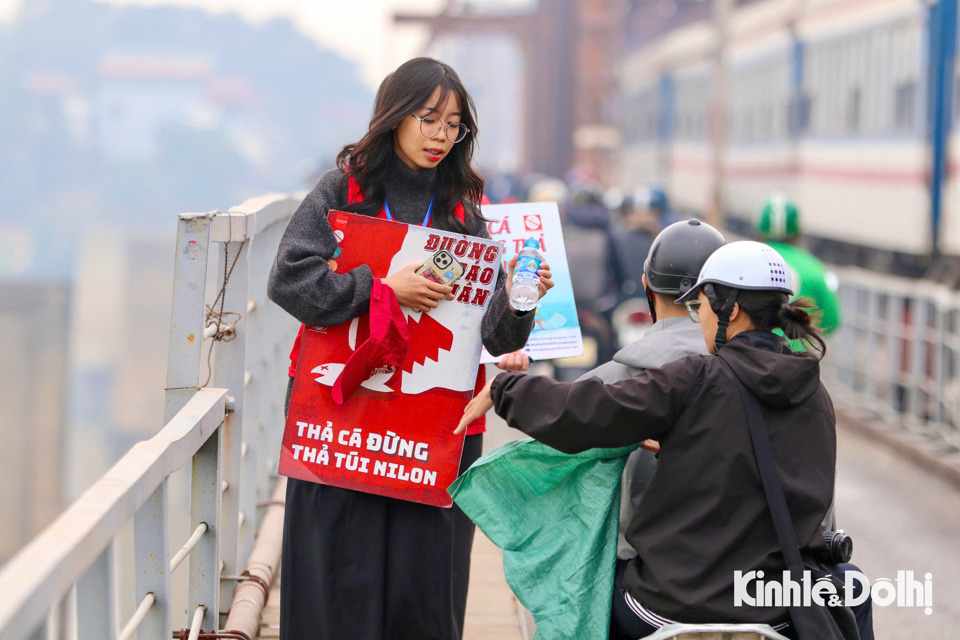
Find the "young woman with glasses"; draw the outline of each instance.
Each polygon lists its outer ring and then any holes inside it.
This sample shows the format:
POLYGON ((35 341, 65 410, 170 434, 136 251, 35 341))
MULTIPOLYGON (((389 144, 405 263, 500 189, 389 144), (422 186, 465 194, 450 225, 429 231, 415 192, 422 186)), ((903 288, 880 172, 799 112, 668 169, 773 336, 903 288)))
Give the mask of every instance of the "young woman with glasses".
MULTIPOLYGON (((490 238, 479 208, 485 182, 471 165, 478 130, 472 101, 453 69, 434 59, 419 58, 406 62, 384 80, 377 95, 369 130, 359 141, 342 148, 335 168, 324 174, 296 212, 285 231, 269 281, 269 297, 307 326, 334 326, 366 313, 374 279, 366 264, 346 272, 336 272, 337 241, 326 217, 332 209, 490 238)), ((446 509, 292 479, 288 480, 282 556, 281 639, 298 640, 460 639, 462 632, 474 526, 457 507, 446 509)), ((509 262, 510 276, 502 271, 482 323, 482 343, 494 355, 522 349, 533 327, 534 314, 514 311, 508 302, 515 257, 509 262)), ((452 298, 452 289, 415 274, 416 265, 411 265, 381 280, 395 292, 400 304, 426 313, 452 298)), ((480 457, 483 423, 475 420, 466 437, 460 471, 480 457)), ((539 271, 541 296, 553 285, 547 264, 539 271)), ((293 377, 300 338, 291 355, 293 377)), ((480 373, 476 389, 486 383, 480 373)))

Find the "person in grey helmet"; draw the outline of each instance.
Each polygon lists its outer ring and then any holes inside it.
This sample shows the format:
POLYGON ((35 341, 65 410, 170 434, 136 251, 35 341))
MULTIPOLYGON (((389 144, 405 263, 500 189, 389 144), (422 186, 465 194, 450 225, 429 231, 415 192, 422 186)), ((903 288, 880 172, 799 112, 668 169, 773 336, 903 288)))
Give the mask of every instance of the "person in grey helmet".
MULTIPOLYGON (((624 347, 613 356, 613 360, 585 373, 579 380, 596 377, 609 384, 633 377, 645 369, 658 368, 669 362, 691 355, 707 353, 699 326, 690 319, 684 306, 676 304, 676 300, 693 286, 707 258, 725 242, 722 234, 711 226, 695 219, 675 223, 662 230, 654 240, 644 263, 642 279, 654 324, 640 339, 624 347)), ((625 539, 626 529, 654 472, 659 444, 650 439, 629 456, 622 479, 618 557, 628 559, 637 554, 625 539)))

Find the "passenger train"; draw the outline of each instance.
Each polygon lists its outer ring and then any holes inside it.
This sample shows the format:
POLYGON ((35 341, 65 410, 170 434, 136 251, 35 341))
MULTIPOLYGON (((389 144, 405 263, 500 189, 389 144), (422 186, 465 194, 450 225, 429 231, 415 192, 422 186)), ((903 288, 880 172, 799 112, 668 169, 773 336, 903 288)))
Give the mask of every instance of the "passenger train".
POLYGON ((776 190, 785 193, 801 207, 803 231, 829 260, 918 275, 933 265, 960 257, 960 165, 948 161, 959 157, 956 60, 957 0, 763 0, 734 9, 728 21, 725 54, 720 64, 718 31, 713 23, 692 23, 669 32, 625 58, 620 77, 623 99, 622 182, 629 187, 660 180, 676 207, 693 212, 710 211, 717 187, 730 227, 746 229, 763 200, 776 190), (725 143, 715 145, 716 121, 724 123, 725 143), (714 114, 716 104, 725 104, 724 114, 714 114), (718 88, 726 97, 718 102, 718 88))

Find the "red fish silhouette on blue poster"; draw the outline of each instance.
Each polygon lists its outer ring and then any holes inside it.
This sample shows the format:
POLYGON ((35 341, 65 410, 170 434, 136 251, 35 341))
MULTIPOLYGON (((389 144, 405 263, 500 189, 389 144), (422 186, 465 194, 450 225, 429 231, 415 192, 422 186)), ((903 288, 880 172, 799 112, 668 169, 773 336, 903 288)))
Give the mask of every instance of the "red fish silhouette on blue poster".
MULTIPOLYGON (((340 251, 329 266, 339 274, 366 263, 375 278, 383 278, 409 264, 429 262, 439 277, 459 274, 454 286, 454 300, 444 300, 428 314, 395 305, 390 331, 371 327, 371 313, 334 327, 307 327, 303 333, 279 463, 280 475, 447 508, 453 503, 445 490, 457 477, 464 436, 452 433, 474 391, 481 349, 480 322, 495 288, 502 247, 493 241, 332 210, 329 217, 340 251), (369 345, 372 333, 406 343, 396 366, 365 360, 360 376, 347 363, 369 345), (337 384, 346 369, 360 385, 337 384)), ((375 296, 387 289, 375 286, 375 296)))

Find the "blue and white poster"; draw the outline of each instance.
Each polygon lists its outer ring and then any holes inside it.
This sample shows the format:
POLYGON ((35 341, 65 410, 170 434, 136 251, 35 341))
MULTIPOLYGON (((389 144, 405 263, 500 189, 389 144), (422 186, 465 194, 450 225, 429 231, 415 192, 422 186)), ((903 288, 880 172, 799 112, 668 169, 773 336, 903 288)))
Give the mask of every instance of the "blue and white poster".
MULTIPOLYGON (((533 360, 543 360, 583 355, 583 342, 579 324, 557 205, 551 202, 484 205, 482 209, 492 239, 504 245, 504 270, 508 261, 522 249, 525 239, 539 240, 544 260, 550 267, 555 285, 539 303, 536 310, 535 325, 525 349, 533 360)), ((490 355, 484 348, 480 363, 494 363, 500 358, 490 355)))

